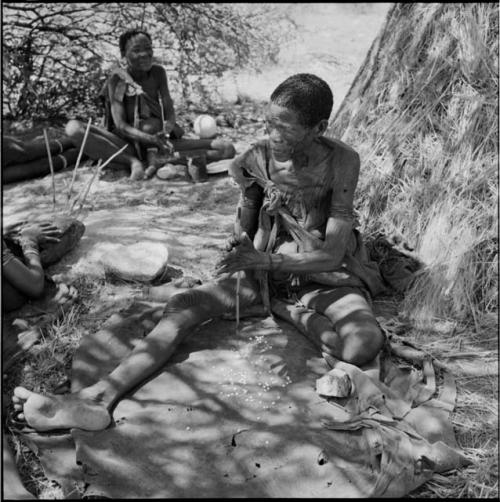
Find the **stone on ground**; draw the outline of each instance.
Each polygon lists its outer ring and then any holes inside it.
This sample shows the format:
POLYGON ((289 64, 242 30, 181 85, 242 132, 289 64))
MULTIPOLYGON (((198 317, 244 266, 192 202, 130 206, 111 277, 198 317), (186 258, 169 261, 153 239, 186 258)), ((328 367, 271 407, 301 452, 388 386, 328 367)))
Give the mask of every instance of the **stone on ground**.
POLYGON ((110 273, 126 280, 145 282, 150 282, 159 276, 165 271, 168 261, 168 249, 164 244, 147 241, 132 244, 104 243, 100 246, 101 255, 100 262, 103 267, 105 272, 110 273))

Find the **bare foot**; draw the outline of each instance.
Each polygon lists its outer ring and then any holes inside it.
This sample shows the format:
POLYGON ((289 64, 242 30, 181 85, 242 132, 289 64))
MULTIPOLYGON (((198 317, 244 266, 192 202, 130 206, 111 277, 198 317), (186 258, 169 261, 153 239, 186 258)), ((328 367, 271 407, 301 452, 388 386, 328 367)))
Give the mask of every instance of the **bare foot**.
POLYGON ((138 160, 134 160, 131 164, 131 170, 130 179, 134 181, 140 180, 144 178, 144 173, 145 175, 144 168, 142 162, 138 160))
POLYGON ((19 418, 26 421, 28 425, 39 431, 45 431, 57 429, 79 428, 85 430, 95 431, 105 429, 109 424, 111 420, 109 413, 104 405, 91 399, 85 399, 76 394, 58 395, 43 395, 35 393, 23 387, 15 387, 12 399, 15 411, 20 411, 19 418))

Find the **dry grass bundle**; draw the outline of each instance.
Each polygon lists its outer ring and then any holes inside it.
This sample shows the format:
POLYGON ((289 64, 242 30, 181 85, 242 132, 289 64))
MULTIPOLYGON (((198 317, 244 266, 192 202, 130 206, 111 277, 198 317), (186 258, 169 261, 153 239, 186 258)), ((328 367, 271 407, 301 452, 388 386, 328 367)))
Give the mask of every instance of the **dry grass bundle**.
POLYGON ((406 243, 425 265, 407 291, 400 312, 413 321, 413 327, 404 335, 447 366, 457 379, 457 406, 452 418, 458 442, 473 464, 444 476, 438 475, 412 493, 411 497, 498 497, 498 110, 498 6, 494 4, 431 4, 414 3, 394 5, 331 125, 331 136, 340 138, 359 151, 363 164, 357 193, 363 231, 370 235, 382 233, 406 243))
POLYGON ((498 7, 494 4, 415 4, 394 4, 382 29, 331 125, 331 135, 340 138, 359 150, 363 165, 357 194, 362 225, 366 234, 381 232, 404 240, 427 265, 407 295, 405 309, 410 316, 423 322, 445 316, 475 320, 483 314, 496 311, 498 299, 497 263, 498 257, 498 174, 498 7))

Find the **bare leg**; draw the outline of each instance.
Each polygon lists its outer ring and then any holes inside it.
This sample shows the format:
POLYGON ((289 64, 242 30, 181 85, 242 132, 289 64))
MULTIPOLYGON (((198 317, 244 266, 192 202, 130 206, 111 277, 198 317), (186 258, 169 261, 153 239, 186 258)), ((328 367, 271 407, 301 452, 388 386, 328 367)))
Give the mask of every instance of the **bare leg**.
MULTIPOLYGON (((147 148, 146 159, 146 168, 144 176, 147 179, 151 178, 156 172, 163 162, 157 147, 151 147, 147 148)), ((150 118, 144 120, 139 123, 139 128, 146 133, 154 135, 162 130, 162 124, 161 120, 154 118, 150 118)))
POLYGON ((216 138, 217 139, 184 139, 172 140, 175 150, 180 153, 187 151, 192 153, 196 150, 200 149, 200 155, 206 155, 207 161, 212 162, 226 159, 230 159, 234 157, 236 152, 234 146, 230 141, 216 138))
MULTIPOLYGON (((102 159, 104 161, 125 145, 129 147, 114 159, 114 163, 124 165, 131 168, 131 179, 138 179, 142 178, 144 171, 142 163, 137 157, 131 145, 122 138, 108 131, 103 128, 91 125, 84 149, 84 153, 94 160, 102 159)), ((70 120, 67 124, 65 130, 66 134, 70 137, 75 146, 80 147, 85 134, 86 125, 77 120, 70 120)))
POLYGON ((315 343, 322 351, 330 354, 337 358, 355 365, 361 366, 374 359, 383 346, 384 338, 371 309, 366 300, 359 290, 350 287, 330 288, 320 285, 310 285, 299 292, 299 299, 308 309, 301 308, 274 301, 272 308, 274 313, 281 318, 290 322, 315 343))
MULTIPOLYGON (((127 392, 141 383, 165 364, 183 339, 190 333, 191 329, 206 320, 217 317, 235 308, 236 278, 229 276, 214 282, 190 289, 173 296, 169 303, 164 316, 152 331, 134 347, 133 351, 106 377, 93 385, 73 394, 59 396, 41 396, 21 387, 15 388, 13 399, 15 409, 20 411, 29 425, 39 430, 75 427, 90 430, 104 429, 110 421, 109 413, 114 404, 127 392)), ((240 307, 243 308, 260 302, 260 295, 255 282, 243 277, 240 286, 240 307)))
POLYGON ((236 152, 234 147, 232 143, 226 140, 219 139, 215 139, 211 141, 210 147, 211 149, 207 151, 206 157, 208 162, 211 162, 226 159, 230 159, 234 157, 236 152))

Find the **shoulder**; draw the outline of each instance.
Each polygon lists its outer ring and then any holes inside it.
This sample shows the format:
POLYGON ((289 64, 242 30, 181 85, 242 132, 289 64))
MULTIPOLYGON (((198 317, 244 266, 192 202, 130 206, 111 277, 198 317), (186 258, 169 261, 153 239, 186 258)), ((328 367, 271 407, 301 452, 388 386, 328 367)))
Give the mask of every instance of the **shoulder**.
POLYGON ((268 140, 264 138, 265 139, 260 139, 253 142, 239 155, 232 161, 236 164, 245 165, 254 162, 259 158, 265 159, 267 155, 268 147, 267 149, 268 140))
POLYGON ((153 64, 151 68, 151 76, 158 78, 166 78, 166 72, 163 66, 162 66, 158 64, 153 64))
POLYGON ((330 149, 336 161, 340 160, 344 163, 354 166, 359 166, 360 162, 360 158, 358 153, 350 146, 338 139, 332 138, 327 138, 322 135, 321 140, 324 147, 330 149))
POLYGON ((229 172, 236 181, 241 184, 244 178, 252 175, 260 178, 264 176, 266 171, 267 150, 267 139, 262 139, 254 142, 244 151, 233 159, 229 167, 229 172))

